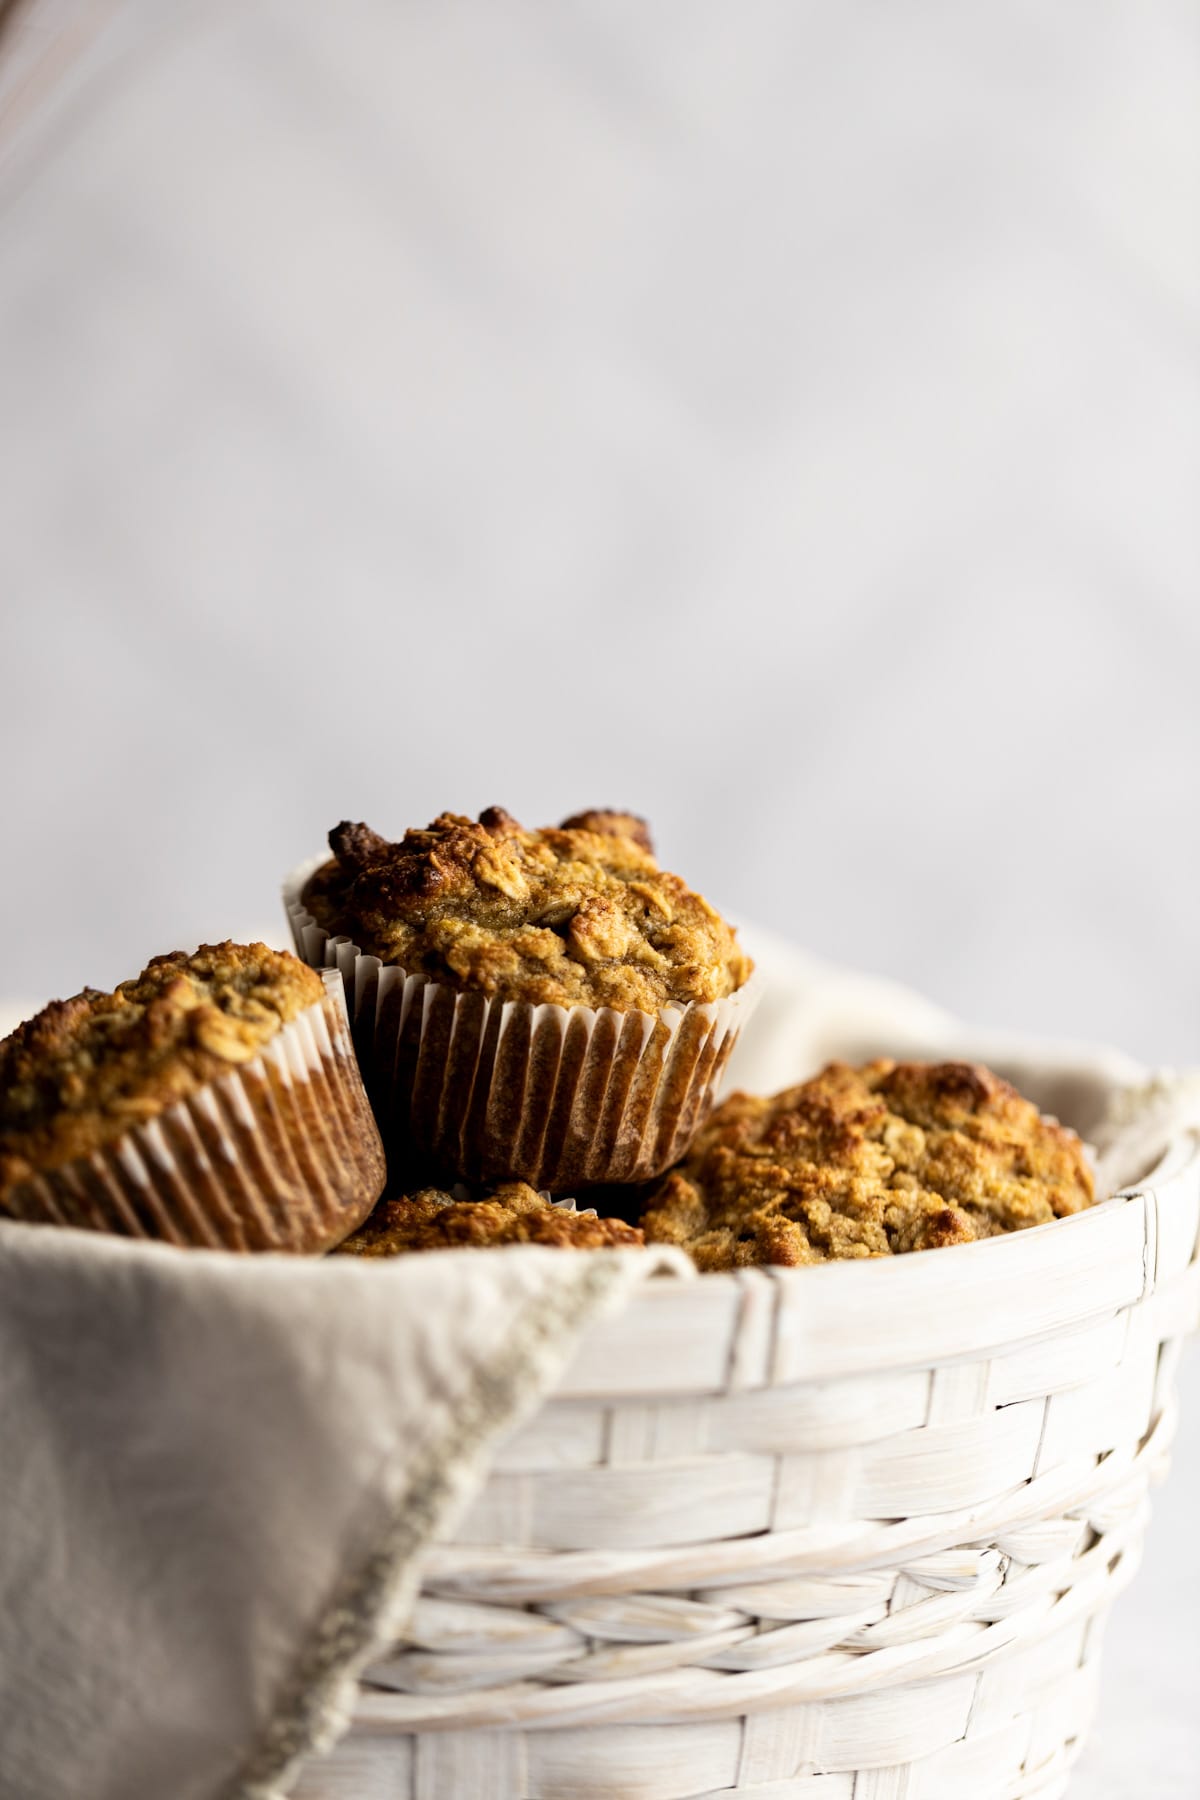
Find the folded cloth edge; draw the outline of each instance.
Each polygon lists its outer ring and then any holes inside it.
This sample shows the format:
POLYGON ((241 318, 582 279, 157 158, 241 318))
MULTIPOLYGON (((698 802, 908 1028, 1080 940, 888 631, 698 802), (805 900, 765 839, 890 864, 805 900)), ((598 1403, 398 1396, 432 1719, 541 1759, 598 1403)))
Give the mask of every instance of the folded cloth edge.
POLYGON ((585 1327, 625 1302, 634 1288, 657 1273, 693 1278, 695 1271, 682 1252, 654 1246, 646 1250, 604 1250, 568 1256, 552 1252, 560 1260, 555 1282, 532 1297, 511 1329, 499 1358, 476 1369, 468 1389, 460 1396, 446 1432, 426 1447, 407 1472, 386 1524, 363 1559, 346 1571, 338 1591, 299 1652, 272 1716, 245 1765, 226 1790, 224 1800, 277 1800, 306 1758, 330 1747, 349 1727, 351 1702, 359 1673, 390 1642, 417 1596, 421 1551, 454 1524, 483 1482, 493 1445, 534 1411, 572 1356, 585 1327))

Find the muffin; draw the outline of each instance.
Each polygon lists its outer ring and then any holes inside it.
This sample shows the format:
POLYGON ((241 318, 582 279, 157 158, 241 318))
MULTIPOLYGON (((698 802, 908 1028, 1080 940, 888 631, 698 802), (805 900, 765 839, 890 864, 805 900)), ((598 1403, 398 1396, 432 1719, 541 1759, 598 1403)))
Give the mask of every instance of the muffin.
POLYGON ((383 1150, 355 1062, 337 973, 318 974, 289 953, 228 942, 155 958, 140 975, 108 993, 93 989, 51 1004, 0 1044, 0 1214, 31 1222, 63 1224, 188 1245, 244 1250, 321 1251, 340 1241, 369 1213, 384 1186, 383 1150))
POLYGON ((486 1248, 509 1244, 533 1244, 576 1249, 639 1247, 643 1242, 642 1231, 616 1218, 599 1218, 591 1211, 578 1212, 566 1205, 557 1205, 522 1182, 503 1184, 480 1201, 464 1200, 434 1188, 382 1201, 367 1221, 344 1242, 338 1252, 366 1257, 386 1257, 409 1252, 461 1247, 486 1248))
POLYGON ((598 1184, 650 1179, 680 1158, 711 1106, 717 1082, 753 1000, 752 965, 726 921, 679 877, 658 867, 643 820, 610 810, 579 813, 559 827, 528 831, 497 807, 474 820, 448 813, 392 843, 361 824, 342 823, 329 834, 331 857, 296 873, 284 894, 298 950, 312 965, 337 964, 346 979, 359 1054, 396 1179, 424 1165, 469 1180, 519 1180, 560 1193, 598 1184))
POLYGON ((1091 1206, 1095 1189, 1081 1141, 984 1067, 965 1063, 920 1064, 877 1060, 857 1069, 833 1062, 812 1080, 767 1099, 735 1093, 717 1110, 697 1138, 685 1162, 651 1192, 641 1218, 647 1243, 669 1243, 687 1250, 701 1270, 723 1270, 749 1264, 801 1265, 838 1259, 891 1255, 970 1241, 1045 1223, 1091 1206))

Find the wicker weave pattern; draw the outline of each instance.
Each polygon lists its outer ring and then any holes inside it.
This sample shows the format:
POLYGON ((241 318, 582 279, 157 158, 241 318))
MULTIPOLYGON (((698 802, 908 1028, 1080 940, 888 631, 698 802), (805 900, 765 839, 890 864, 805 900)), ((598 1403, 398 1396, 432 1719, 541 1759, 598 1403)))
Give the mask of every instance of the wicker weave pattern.
POLYGON ((1200 1158, 1191 1139, 1176 1145, 1147 1186, 1067 1223, 976 1246, 884 1263, 657 1284, 615 1325, 598 1327, 556 1396, 510 1441, 454 1542, 435 1551, 405 1640, 367 1674, 350 1738, 296 1790, 323 1800, 440 1800, 477 1793, 501 1800, 687 1800, 724 1793, 830 1800, 1042 1800, 1062 1792, 1093 1706, 1102 1619, 1137 1563, 1151 1481, 1164 1471, 1172 1433, 1174 1376, 1182 1337, 1200 1318, 1200 1158))

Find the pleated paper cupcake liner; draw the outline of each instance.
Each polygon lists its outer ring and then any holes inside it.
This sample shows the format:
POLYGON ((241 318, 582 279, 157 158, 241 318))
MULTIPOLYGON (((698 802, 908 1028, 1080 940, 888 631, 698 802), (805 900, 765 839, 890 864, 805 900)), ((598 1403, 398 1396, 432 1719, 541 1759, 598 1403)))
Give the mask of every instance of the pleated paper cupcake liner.
POLYGON ((658 1014, 507 1001, 457 989, 381 961, 319 926, 302 903, 303 886, 325 859, 317 857, 296 870, 285 885, 284 900, 298 955, 315 968, 336 967, 344 979, 356 1047, 394 1174, 407 1163, 422 1160, 469 1180, 521 1179, 552 1192, 651 1179, 681 1158, 712 1106, 722 1071, 759 994, 755 978, 723 1001, 668 1007, 658 1014))
POLYGON ((262 1052, 87 1155, 32 1177, 11 1191, 8 1205, 17 1218, 159 1240, 180 1246, 249 1251, 319 1252, 338 1243, 369 1214, 384 1185, 383 1149, 356 1062, 338 974, 325 971, 325 996, 282 1027, 262 1052))

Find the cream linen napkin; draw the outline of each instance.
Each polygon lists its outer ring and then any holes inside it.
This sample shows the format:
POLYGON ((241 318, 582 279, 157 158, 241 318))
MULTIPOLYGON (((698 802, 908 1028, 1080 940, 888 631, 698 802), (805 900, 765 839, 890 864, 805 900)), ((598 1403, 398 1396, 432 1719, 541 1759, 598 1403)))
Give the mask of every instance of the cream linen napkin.
POLYGON ((572 1352, 585 1325, 658 1267, 684 1268, 676 1252, 567 1254, 538 1247, 440 1254, 376 1264, 185 1252, 70 1231, 0 1223, 0 1792, 6 1800, 209 1800, 274 1793, 300 1753, 337 1735, 348 1681, 413 1597, 416 1551, 449 1524, 482 1479, 487 1447, 534 1406, 572 1352))
MULTIPOLYGON (((688 1266, 672 1253, 607 1252, 575 1255, 534 1248, 444 1253, 383 1264, 188 1253, 53 1229, 0 1224, 0 1794, 7 1800, 257 1800, 283 1791, 302 1756, 337 1737, 357 1669, 395 1636, 418 1582, 420 1548, 449 1527, 480 1486, 495 1442, 535 1407, 597 1317, 660 1268, 688 1279, 688 1266)), ((1200 1118, 1197 1084, 1157 1081, 1116 1053, 972 1038, 947 1015, 899 987, 832 969, 759 932, 745 933, 766 977, 766 998, 737 1056, 736 1079, 766 1091, 803 1077, 828 1055, 891 1051, 986 1055, 1117 1158, 1145 1158, 1180 1120, 1200 1118)))

